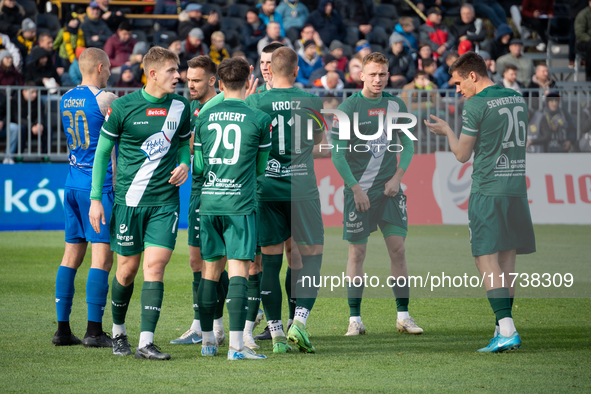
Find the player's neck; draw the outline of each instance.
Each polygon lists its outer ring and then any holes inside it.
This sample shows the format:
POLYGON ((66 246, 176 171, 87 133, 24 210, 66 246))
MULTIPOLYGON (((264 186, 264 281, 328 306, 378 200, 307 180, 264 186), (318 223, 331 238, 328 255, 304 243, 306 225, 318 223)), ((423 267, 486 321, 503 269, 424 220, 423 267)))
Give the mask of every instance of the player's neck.
POLYGON ((99 86, 99 81, 92 78, 83 78, 80 84, 80 86, 94 86, 100 89, 99 86))
POLYGON ((481 92, 485 89, 491 86, 495 85, 490 78, 486 77, 481 79, 476 82, 476 94, 480 93, 481 92))
POLYGON ((374 100, 380 98, 382 95, 382 91, 381 91, 377 93, 372 93, 369 89, 369 88, 364 87, 361 92, 362 94, 365 98, 374 100))
POLYGON ((245 88, 240 90, 233 91, 227 90, 224 91, 224 99, 232 99, 245 100, 246 92, 245 88))
POLYGON ((276 89, 284 89, 293 88, 294 84, 294 80, 293 80, 286 78, 274 78, 273 82, 272 87, 276 89))
POLYGON ((148 82, 144 88, 145 92, 151 96, 157 99, 160 99, 166 96, 168 93, 155 84, 151 84, 149 80, 148 82))
POLYGON ((202 105, 204 104, 212 98, 216 96, 217 94, 214 88, 210 88, 212 89, 209 89, 207 95, 206 95, 198 101, 202 105))
POLYGON ((266 83, 266 88, 267 90, 271 90, 273 87, 273 81, 271 80, 266 83))

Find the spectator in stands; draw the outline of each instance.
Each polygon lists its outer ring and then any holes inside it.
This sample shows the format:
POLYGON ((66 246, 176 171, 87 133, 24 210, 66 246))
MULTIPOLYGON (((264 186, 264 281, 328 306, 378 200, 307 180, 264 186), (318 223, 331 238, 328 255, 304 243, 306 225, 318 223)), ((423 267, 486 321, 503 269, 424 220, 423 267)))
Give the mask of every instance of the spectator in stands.
POLYGON ((59 30, 58 34, 53 44, 53 49, 58 51, 58 55, 65 70, 68 71, 70 63, 73 63, 76 58, 75 52, 77 47, 84 47, 84 36, 80 27, 80 22, 78 18, 73 18, 68 22, 66 26, 59 30))
POLYGON ((337 72, 333 71, 329 71, 328 73, 313 82, 312 87, 318 88, 322 88, 325 90, 318 95, 322 97, 329 93, 335 95, 339 93, 336 93, 344 88, 344 83, 340 76, 337 72))
POLYGON ((80 27, 84 35, 85 43, 86 47, 93 47, 103 49, 108 39, 113 33, 105 21, 100 18, 100 7, 96 1, 92 1, 87 9, 86 15, 80 27))
POLYGON ((449 72, 449 68, 459 57, 458 53, 454 52, 447 53, 447 55, 443 64, 435 71, 434 76, 435 82, 440 89, 455 89, 455 85, 450 85, 449 83, 451 79, 449 72))
POLYGON ((209 50, 203 41, 204 35, 202 30, 198 28, 193 28, 189 33, 187 39, 181 42, 181 50, 184 54, 188 61, 189 60, 200 55, 208 55, 209 50))
POLYGON ((506 88, 512 89, 520 93, 526 87, 522 83, 517 80, 517 72, 518 68, 512 64, 505 65, 502 73, 503 77, 501 81, 497 84, 506 88))
POLYGON ((388 36, 384 28, 380 26, 372 26, 371 21, 374 16, 374 2, 371 0, 336 0, 335 7, 347 28, 347 44, 353 45, 361 39, 365 39, 371 43, 374 43, 385 47, 387 45, 388 36))
POLYGON ((347 37, 347 29, 343 22, 341 17, 338 12, 334 9, 334 0, 321 0, 319 3, 318 8, 311 13, 307 23, 313 24, 314 29, 319 33, 321 40, 329 46, 334 40, 345 41, 347 37))
POLYGON ((494 27, 498 29, 501 25, 507 23, 506 13, 502 6, 497 1, 493 0, 479 0, 475 1, 471 0, 468 0, 468 3, 472 3, 474 7, 477 16, 481 18, 487 18, 490 20, 494 27))
MULTIPOLYGON (((556 82, 550 78, 549 73, 548 67, 544 64, 539 64, 536 68, 535 74, 532 76, 531 81, 528 87, 530 89, 539 89, 543 90, 543 95, 544 95, 556 87, 556 82)), ((538 92, 532 93, 532 98, 534 93, 537 97, 538 92)))
POLYGON ((524 0, 521 9, 522 25, 530 30, 535 31, 543 42, 537 45, 536 49, 541 52, 545 51, 548 40, 546 33, 548 26, 549 18, 552 18, 554 14, 554 0, 524 0))
POLYGON ((490 55, 492 60, 496 61, 500 57, 508 53, 509 53, 509 44, 513 36, 513 32, 510 27, 506 24, 501 24, 497 29, 494 39, 490 41, 488 45, 486 50, 490 55))
POLYGON ((497 69, 500 74, 504 74, 504 69, 507 64, 514 64, 517 68, 517 80, 522 84, 529 84, 530 81, 534 72, 534 65, 532 60, 522 54, 523 44, 522 39, 512 39, 509 46, 510 53, 504 55, 497 59, 496 64, 497 69))
POLYGON ((8 50, 2 49, 0 52, 0 86, 22 86, 24 81, 21 73, 16 69, 14 65, 12 56, 8 50))
MULTIPOLYGON (((11 123, 7 126, 7 100, 5 92, 1 90, 0 95, 0 141, 5 142, 8 138, 8 142, 6 146, 6 153, 13 154, 17 152, 19 131, 17 122, 15 124, 15 119, 11 118, 11 123), (7 132, 9 134, 7 137, 7 132)), ((4 158, 3 164, 14 164, 14 160, 9 154, 4 158)))
POLYGON ((370 43, 366 40, 359 40, 356 44, 355 46, 356 54, 360 54, 359 55, 362 59, 366 56, 372 52, 370 43))
POLYGON ((134 75, 131 69, 131 65, 125 64, 121 67, 121 74, 119 79, 113 87, 122 88, 127 88, 130 90, 122 90, 118 92, 119 98, 126 94, 133 92, 139 88, 143 87, 143 85, 135 79, 134 75))
POLYGON ((425 59, 423 62, 423 71, 425 71, 429 80, 435 84, 436 84, 435 79, 435 73, 437 70, 437 63, 432 59, 425 59))
POLYGON ((96 0, 96 2, 100 8, 101 18, 109 27, 110 31, 116 30, 120 24, 126 20, 123 11, 121 7, 109 7, 109 0, 96 0))
POLYGON ((19 49, 11 40, 7 35, 0 33, 0 49, 6 49, 10 54, 13 59, 13 64, 17 70, 21 71, 23 60, 25 60, 21 58, 21 53, 19 49))
POLYGON ((426 10, 432 7, 438 7, 442 9, 442 11, 447 11, 442 7, 443 5, 443 1, 441 0, 414 0, 413 3, 415 3, 417 7, 420 11, 424 13, 425 11, 426 10))
POLYGON ((489 53, 485 51, 480 51, 479 54, 483 59, 484 60, 487 67, 488 76, 493 82, 497 83, 502 79, 496 71, 496 65, 495 61, 491 59, 491 57, 489 53))
POLYGON ((309 80, 311 86, 319 86, 314 84, 318 80, 330 72, 336 72, 339 76, 339 78, 343 81, 345 80, 345 76, 343 72, 337 69, 338 61, 335 57, 328 53, 323 59, 324 66, 316 70, 310 75, 309 80))
POLYGON ((589 4, 588 1, 582 0, 565 0, 563 1, 569 5, 569 24, 571 28, 569 35, 569 51, 568 56, 569 64, 569 68, 574 68, 576 56, 576 41, 575 24, 577 15, 584 9, 588 7, 589 4))
POLYGON ((411 17, 405 16, 406 17, 401 17, 395 27, 394 32, 402 35, 405 39, 404 46, 413 53, 419 50, 418 42, 417 39, 415 31, 414 33, 415 28, 413 20, 411 17))
POLYGON ((337 69, 344 73, 346 71, 348 60, 343 51, 344 49, 344 45, 341 41, 337 40, 333 40, 330 45, 329 50, 331 55, 337 59, 337 69))
POLYGON ((299 70, 296 82, 304 86, 308 86, 309 82, 309 78, 313 71, 322 67, 322 59, 318 54, 316 48, 316 44, 312 39, 306 42, 298 53, 298 62, 299 70))
POLYGON ((432 90, 438 87, 431 81, 430 81, 426 72, 422 70, 417 70, 415 73, 414 80, 404 86, 400 98, 403 99, 407 106, 415 116, 419 116, 424 119, 428 118, 429 114, 436 114, 434 108, 437 98, 437 93, 432 90), (410 106, 407 105, 410 99, 410 106))
POLYGON ((19 50, 23 64, 26 64, 25 58, 30 54, 32 49, 37 43, 36 24, 29 18, 25 18, 22 22, 21 27, 16 36, 12 38, 12 41, 19 50))
MULTIPOLYGON (((155 15, 179 15, 184 8, 185 10, 188 3, 188 0, 156 0, 156 2, 153 13, 155 15)), ((178 19, 158 19, 157 22, 160 26, 160 30, 177 31, 178 25, 178 19)))
POLYGON ((281 36, 287 36, 283 24, 283 18, 281 14, 276 11, 276 4, 275 0, 264 0, 258 5, 259 11, 258 16, 264 25, 267 25, 271 22, 276 22, 280 25, 281 36))
POLYGON ((257 51, 260 56, 263 48, 269 44, 273 42, 278 42, 288 47, 294 49, 291 41, 289 38, 281 36, 279 24, 276 22, 270 22, 266 27, 266 35, 258 42, 257 47, 257 51))
POLYGON ((294 39, 298 36, 299 32, 303 27, 310 14, 308 8, 303 4, 297 0, 284 0, 276 7, 276 12, 281 15, 286 36, 294 39))
POLYGON ((528 152, 542 152, 546 153, 550 152, 561 153, 570 151, 576 141, 576 127, 570 114, 565 110, 560 108, 560 95, 556 92, 549 92, 546 97, 546 102, 543 108, 535 113, 529 123, 528 138, 526 145, 528 152))
POLYGON ((80 85, 81 81, 82 81, 82 77, 79 66, 78 60, 82 52, 87 48, 83 47, 80 47, 80 46, 76 48, 75 53, 75 59, 70 66, 68 72, 71 82, 75 85, 80 85))
POLYGON ((184 15, 179 15, 179 24, 178 33, 181 40, 185 40, 194 28, 199 28, 203 32, 204 38, 202 38, 206 45, 211 45, 210 38, 213 32, 221 30, 220 25, 219 16, 215 11, 211 11, 206 20, 202 15, 202 5, 191 3, 186 6, 184 15))
MULTIPOLYGON (((181 50, 182 46, 180 38, 175 34, 168 37, 166 43, 167 48, 174 53, 179 57, 179 65, 180 81, 186 81, 186 76, 188 68, 188 60, 185 55, 181 50)), ((134 76, 139 75, 139 72, 134 72, 134 76)), ((132 67, 132 71, 136 71, 132 67)), ((143 70, 141 70, 142 76, 143 74, 143 70)), ((142 58, 143 61, 143 55, 142 58)))
POLYGON ((258 57, 258 51, 257 47, 258 43, 266 34, 266 25, 262 22, 256 9, 252 8, 246 12, 246 24, 242 25, 241 30, 242 44, 242 48, 250 64, 255 64, 258 57))
POLYGON ((414 78, 415 68, 414 61, 410 52, 404 45, 405 38, 401 34, 394 32, 390 37, 391 53, 389 57, 390 86, 396 89, 400 89, 414 78))
POLYGON ((229 59, 230 55, 229 51, 225 48, 225 35, 221 31, 217 31, 212 34, 211 40, 212 44, 210 48, 209 56, 216 65, 220 64, 222 60, 229 59))
POLYGON ((591 0, 589 6, 584 8, 577 16, 575 20, 575 26, 576 44, 577 50, 583 54, 585 61, 585 67, 586 81, 591 81, 591 0))
POLYGON ((316 44, 316 48, 319 55, 322 56, 326 55, 329 51, 329 50, 322 39, 319 33, 315 29, 313 25, 308 23, 303 28, 300 33, 300 38, 293 43, 295 52, 298 52, 306 41, 313 40, 316 44))
POLYGON ((356 54, 351 59, 348 64, 348 73, 346 76, 346 88, 351 89, 359 89, 363 88, 363 80, 362 82, 360 76, 362 69, 362 58, 356 54))
POLYGON ((460 9, 460 15, 454 22, 450 29, 451 34, 456 38, 458 46, 462 41, 469 40, 474 45, 477 43, 484 41, 486 32, 482 27, 482 19, 476 19, 475 11, 473 5, 469 3, 464 3, 460 9))
MULTIPOLYGON (((47 143, 48 137, 46 132, 46 128, 43 115, 44 111, 44 106, 42 100, 39 106, 38 101, 38 90, 34 87, 39 85, 30 80, 25 82, 24 86, 30 88, 21 90, 21 104, 19 113, 18 99, 18 95, 14 96, 12 100, 11 111, 11 121, 18 124, 20 118, 21 130, 21 146, 23 151, 27 150, 31 142, 39 140, 41 153, 47 153, 47 143), (29 125, 31 132, 31 140, 29 140, 29 125)), ((46 52, 40 48, 36 48, 33 52, 38 50, 46 52)))
POLYGON ((44 48, 36 47, 32 50, 29 62, 25 65, 24 72, 24 78, 25 82, 34 82, 36 86, 54 87, 59 85, 61 81, 56 69, 50 60, 50 55, 44 48), (52 78, 54 82, 51 82, 52 78))
POLYGON ((126 21, 120 24, 115 34, 108 39, 105 45, 104 50, 107 54, 110 60, 112 73, 119 74, 123 65, 126 64, 130 65, 130 57, 137 41, 131 36, 131 28, 128 22, 126 21))
MULTIPOLYGON (((44 31, 39 34, 38 39, 38 47, 43 48, 49 55, 49 61, 53 66, 60 77, 62 86, 71 86, 72 84, 67 73, 65 73, 65 68, 63 67, 62 60, 53 49, 54 39, 48 31, 44 31)), ((27 62, 30 58, 30 54, 26 60, 27 62)))
POLYGON ((14 0, 0 0, 0 32, 9 36, 10 37, 15 37, 21 28, 21 24, 25 18, 25 11, 23 7, 14 0))
POLYGON ((419 27, 419 38, 422 43, 428 43, 431 47, 435 59, 442 55, 454 45, 455 40, 454 36, 450 33, 448 28, 442 23, 442 13, 440 9, 436 7, 431 7, 427 13, 427 21, 419 27))
POLYGON ((423 43, 419 44, 419 49, 416 61, 416 69, 418 70, 422 70, 423 68, 423 61, 427 59, 431 59, 435 60, 433 52, 431 49, 431 45, 428 43, 423 43))

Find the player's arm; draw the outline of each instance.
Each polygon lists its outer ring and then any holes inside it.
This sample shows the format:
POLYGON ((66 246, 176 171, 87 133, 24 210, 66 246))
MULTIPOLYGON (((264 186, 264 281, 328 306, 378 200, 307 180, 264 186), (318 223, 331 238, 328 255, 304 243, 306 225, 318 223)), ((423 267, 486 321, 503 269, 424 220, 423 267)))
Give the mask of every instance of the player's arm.
POLYGON ((190 142, 192 134, 190 130, 190 115, 188 110, 189 106, 187 105, 184 113, 182 122, 179 127, 178 131, 179 135, 179 147, 177 153, 177 161, 179 164, 171 173, 171 177, 168 182, 178 187, 182 185, 187 180, 190 167, 190 154, 191 156, 190 142))
POLYGON ((93 166, 91 192, 90 196, 91 202, 89 213, 90 222, 94 230, 98 233, 100 233, 100 224, 106 225, 106 221, 104 211, 102 204, 102 190, 108 167, 109 159, 115 145, 115 141, 107 138, 101 135, 95 152, 95 156, 93 166))
POLYGON ((472 129, 467 131, 465 126, 463 127, 459 140, 447 122, 431 114, 431 118, 436 122, 431 123, 424 119, 425 124, 430 130, 434 134, 448 137, 450 149, 455 155, 459 162, 464 163, 470 160, 477 137, 477 130, 472 129))
POLYGON ((270 151, 272 146, 271 139, 272 121, 270 116, 262 111, 258 111, 256 114, 259 121, 260 133, 259 144, 256 162, 256 175, 257 177, 264 174, 267 167, 268 159, 270 151))
MULTIPOLYGON (((202 145, 200 133, 200 124, 201 124, 199 120, 203 118, 199 118, 196 122, 193 137, 194 140, 193 145, 194 154, 193 161, 193 170, 196 175, 202 176, 204 171, 204 162, 203 158, 202 145)), ((200 111, 201 115, 204 112, 200 111)))
POLYGON ((264 174, 267 166, 268 160, 269 155, 270 151, 260 151, 257 153, 256 166, 256 175, 257 177, 264 174))
POLYGON ((400 140, 401 144, 403 148, 400 154, 399 162, 395 173, 393 177, 386 183, 384 193, 385 195, 393 197, 398 193, 400 188, 400 184, 405 173, 406 172, 414 154, 414 144, 412 140, 403 132, 398 133, 400 140))

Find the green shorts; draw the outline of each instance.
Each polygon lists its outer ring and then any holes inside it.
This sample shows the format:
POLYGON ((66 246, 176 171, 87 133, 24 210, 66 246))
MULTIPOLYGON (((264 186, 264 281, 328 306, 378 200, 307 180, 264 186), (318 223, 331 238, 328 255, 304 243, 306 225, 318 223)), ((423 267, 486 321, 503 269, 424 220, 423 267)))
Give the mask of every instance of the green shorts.
POLYGON ((200 216, 199 212, 200 202, 200 196, 191 195, 188 216, 188 245, 195 247, 200 247, 200 216))
POLYGON ((314 200, 298 201, 260 201, 258 205, 259 231, 259 245, 263 247, 267 246, 280 244, 292 237, 297 244, 306 245, 324 245, 324 231, 320 203, 319 199, 314 200))
MULTIPOLYGON (((344 214, 343 239, 353 243, 364 240, 373 232, 377 230, 378 226, 383 230, 389 224, 397 227, 397 235, 406 237, 408 226, 407 224, 408 220, 406 205, 407 197, 400 191, 395 197, 389 197, 382 194, 369 197, 370 201, 370 209, 362 213, 357 211, 353 195, 351 194, 345 194, 344 199, 344 214)), ((390 235, 385 233, 385 236, 390 235)))
POLYGON ((110 236, 111 250, 122 256, 131 256, 139 254, 148 246, 157 246, 173 250, 175 247, 179 221, 179 205, 169 205, 158 207, 130 207, 123 205, 114 204, 111 217, 110 226, 110 236))
POLYGON ((479 256, 493 254, 500 251, 516 249, 517 254, 526 254, 535 252, 535 239, 528 201, 526 197, 492 196, 485 196, 478 193, 471 193, 469 200, 468 214, 469 218, 469 227, 471 247, 473 256, 479 256))
POLYGON ((249 215, 235 216, 219 216, 205 215, 201 216, 200 224, 200 237, 202 241, 201 254, 203 260, 208 260, 220 256, 227 256, 228 259, 249 260, 254 261, 257 244, 257 222, 256 215, 254 212, 249 215))

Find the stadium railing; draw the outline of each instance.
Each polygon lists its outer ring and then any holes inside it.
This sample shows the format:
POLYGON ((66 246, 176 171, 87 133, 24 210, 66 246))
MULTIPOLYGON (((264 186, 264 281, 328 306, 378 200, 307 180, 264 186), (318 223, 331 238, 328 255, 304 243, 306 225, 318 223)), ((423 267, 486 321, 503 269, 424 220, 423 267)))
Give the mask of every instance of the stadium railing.
MULTIPOLYGON (((62 127, 62 119, 59 115, 59 104, 61 97, 70 87, 49 88, 39 87, 0 86, 0 94, 4 94, 6 98, 16 97, 15 101, 7 98, 5 107, 0 112, 6 114, 4 126, 5 137, 0 138, 0 159, 11 158, 20 161, 47 161, 64 162, 68 160, 68 143, 62 127), (30 118, 33 108, 22 96, 22 90, 37 89, 38 97, 36 105, 44 126, 47 137, 44 143, 41 135, 34 135, 31 129, 30 118), (15 153, 6 152, 11 140, 9 122, 18 125, 17 148, 15 153), (16 104, 16 113, 28 115, 14 120, 12 112, 16 104)), ((438 151, 449 151, 449 146, 446 138, 436 136, 428 131, 423 122, 431 113, 447 121, 459 136, 462 122, 461 115, 464 100, 451 90, 436 90, 428 91, 437 93, 435 100, 424 97, 426 91, 414 90, 408 92, 409 97, 403 99, 409 109, 414 102, 421 108, 423 103, 430 102, 426 109, 418 111, 410 111, 418 118, 414 133, 417 138, 415 145, 415 153, 432 153, 438 151), (411 98, 413 93, 419 93, 416 98, 411 98)), ((591 102, 591 89, 580 84, 566 84, 556 89, 561 95, 561 107, 569 112, 576 126, 577 140, 588 130, 583 129, 589 120, 589 109, 591 102)), ((528 105, 530 118, 537 109, 541 109, 544 105, 543 90, 522 90, 528 105)), ((340 99, 345 99, 359 90, 346 89, 331 93, 340 99)), ((117 88, 107 88, 106 90, 119 94, 131 93, 137 89, 117 88)), ((322 96, 328 93, 321 89, 306 89, 310 92, 322 96)), ((178 88, 176 92, 189 98, 188 88, 178 88)), ((386 92, 397 95, 403 91, 387 89, 386 92)))

